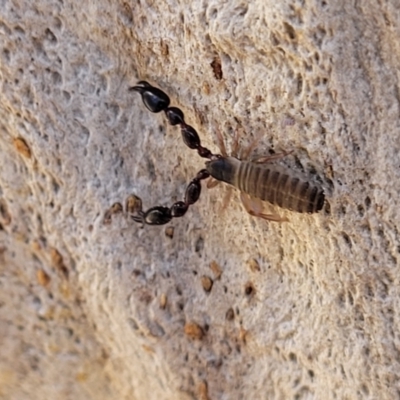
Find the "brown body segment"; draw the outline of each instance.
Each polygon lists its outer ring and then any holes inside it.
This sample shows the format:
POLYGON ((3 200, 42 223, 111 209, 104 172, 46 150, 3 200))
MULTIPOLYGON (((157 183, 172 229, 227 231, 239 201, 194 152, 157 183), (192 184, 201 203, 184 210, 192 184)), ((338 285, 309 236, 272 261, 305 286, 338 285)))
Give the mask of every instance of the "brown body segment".
POLYGON ((302 213, 315 213, 322 209, 324 202, 324 191, 316 185, 308 182, 303 178, 298 176, 291 170, 279 165, 247 161, 242 161, 233 157, 221 157, 221 158, 207 162, 206 167, 211 176, 232 185, 249 196, 263 201, 267 201, 284 209, 302 213))
POLYGON ((324 194, 322 189, 293 174, 291 170, 278 165, 268 165, 244 161, 240 161, 232 184, 240 190, 251 196, 278 206, 282 208, 301 213, 315 213, 322 209, 324 202, 324 194))

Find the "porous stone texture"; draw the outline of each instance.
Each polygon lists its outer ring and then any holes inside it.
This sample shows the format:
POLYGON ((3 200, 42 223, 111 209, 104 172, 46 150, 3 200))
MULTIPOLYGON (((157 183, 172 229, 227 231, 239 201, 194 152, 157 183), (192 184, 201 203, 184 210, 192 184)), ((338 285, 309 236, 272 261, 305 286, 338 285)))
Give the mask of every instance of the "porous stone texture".
POLYGON ((250 1, 93 1, 0 0, 0 398, 5 399, 388 399, 400 398, 400 340, 399 231, 400 145, 399 132, 400 10, 396 1, 262 0, 250 1), (119 213, 106 225, 103 216, 112 204, 134 193, 142 198, 144 207, 169 204, 182 199, 187 184, 204 165, 204 160, 183 144, 178 128, 168 126, 164 114, 151 114, 142 103, 139 95, 127 89, 142 78, 163 89, 198 131, 203 145, 218 153, 216 133, 220 129, 229 149, 238 130, 242 149, 257 139, 255 154, 293 150, 281 163, 324 188, 327 200, 323 211, 309 216, 273 209, 291 221, 279 224, 253 218, 243 210, 237 191, 226 209, 221 210, 226 187, 205 190, 183 218, 173 220, 168 227, 143 227, 119 213))

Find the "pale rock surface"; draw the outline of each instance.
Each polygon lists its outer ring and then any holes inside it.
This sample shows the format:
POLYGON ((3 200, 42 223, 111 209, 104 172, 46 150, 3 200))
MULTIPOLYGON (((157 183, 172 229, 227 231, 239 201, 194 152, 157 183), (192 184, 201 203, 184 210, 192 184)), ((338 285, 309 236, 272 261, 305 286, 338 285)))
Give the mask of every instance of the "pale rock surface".
POLYGON ((0 5, 0 353, 0 395, 1 399, 389 399, 400 398, 400 288, 399 284, 400 96, 400 10, 396 1, 236 1, 91 1, 1 0, 0 5), (148 113, 137 94, 127 90, 141 78, 164 89, 200 134, 203 145, 216 152, 216 129, 220 129, 229 146, 237 129, 244 147, 259 137, 256 154, 268 154, 268 149, 295 151, 281 162, 323 186, 328 201, 323 211, 315 215, 301 215, 279 210, 291 222, 278 224, 252 218, 242 209, 237 192, 225 211, 220 211, 226 188, 206 189, 184 218, 173 220, 174 238, 167 237, 165 227, 141 227, 122 215, 116 215, 108 226, 103 223, 104 213, 115 201, 123 202, 131 192, 141 196, 145 207, 182 200, 186 185, 204 165, 204 160, 183 144, 178 128, 168 126, 164 116, 148 113), (203 288, 211 278, 213 285, 209 293, 203 288))

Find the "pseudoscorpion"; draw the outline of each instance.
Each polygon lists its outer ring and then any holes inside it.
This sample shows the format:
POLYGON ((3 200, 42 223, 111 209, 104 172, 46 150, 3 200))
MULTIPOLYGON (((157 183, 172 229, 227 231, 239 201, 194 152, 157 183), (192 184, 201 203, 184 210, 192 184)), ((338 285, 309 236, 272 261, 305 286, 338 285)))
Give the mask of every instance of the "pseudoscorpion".
MULTIPOLYGON (((201 181, 211 177, 218 181, 222 181, 231 185, 241 191, 241 199, 245 208, 251 215, 278 222, 287 221, 287 219, 273 214, 266 214, 262 212, 262 200, 282 208, 301 213, 315 213, 321 210, 324 204, 324 191, 316 185, 297 175, 290 168, 268 163, 283 157, 289 153, 276 154, 267 156, 256 157, 248 161, 227 155, 223 143, 220 154, 214 154, 208 149, 202 146, 200 139, 195 129, 185 123, 183 112, 178 108, 169 106, 170 100, 167 94, 145 81, 141 81, 129 89, 141 95, 144 105, 153 113, 164 111, 170 124, 180 126, 183 140, 188 147, 197 151, 200 156, 207 159, 205 166, 188 185, 185 194, 184 201, 175 202, 171 207, 155 206, 143 212, 141 199, 133 194, 127 201, 127 209, 134 221, 150 225, 162 225, 170 222, 172 218, 182 217, 191 205, 198 201, 201 191, 201 181)), ((113 207, 119 210, 123 207, 117 202, 113 207)), ((221 144, 223 137, 219 137, 221 144)))

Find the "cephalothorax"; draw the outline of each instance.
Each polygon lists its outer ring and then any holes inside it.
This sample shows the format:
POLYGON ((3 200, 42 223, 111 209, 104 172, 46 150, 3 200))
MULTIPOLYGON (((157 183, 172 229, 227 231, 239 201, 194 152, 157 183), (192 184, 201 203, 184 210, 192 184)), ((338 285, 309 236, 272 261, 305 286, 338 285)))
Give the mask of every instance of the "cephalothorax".
POLYGON ((227 155, 224 145, 220 143, 222 154, 214 154, 209 150, 201 145, 200 139, 195 129, 185 123, 183 112, 179 108, 169 107, 170 99, 164 92, 145 81, 141 81, 129 90, 139 92, 146 107, 152 112, 156 113, 164 111, 170 124, 180 126, 183 140, 188 147, 196 150, 201 157, 208 159, 205 166, 188 185, 185 194, 184 201, 178 201, 170 207, 156 206, 143 211, 141 201, 137 196, 131 196, 131 207, 127 207, 134 221, 150 225, 162 225, 170 222, 172 218, 181 217, 185 214, 189 207, 199 199, 201 191, 201 181, 210 177, 217 181, 223 181, 233 186, 241 191, 241 199, 246 209, 251 215, 274 221, 287 221, 286 218, 271 214, 263 214, 261 202, 267 201, 282 208, 302 213, 315 213, 322 209, 324 202, 324 193, 321 188, 300 176, 295 175, 293 171, 280 165, 270 164, 270 161, 281 158, 290 153, 285 153, 259 157, 246 161, 227 155))

